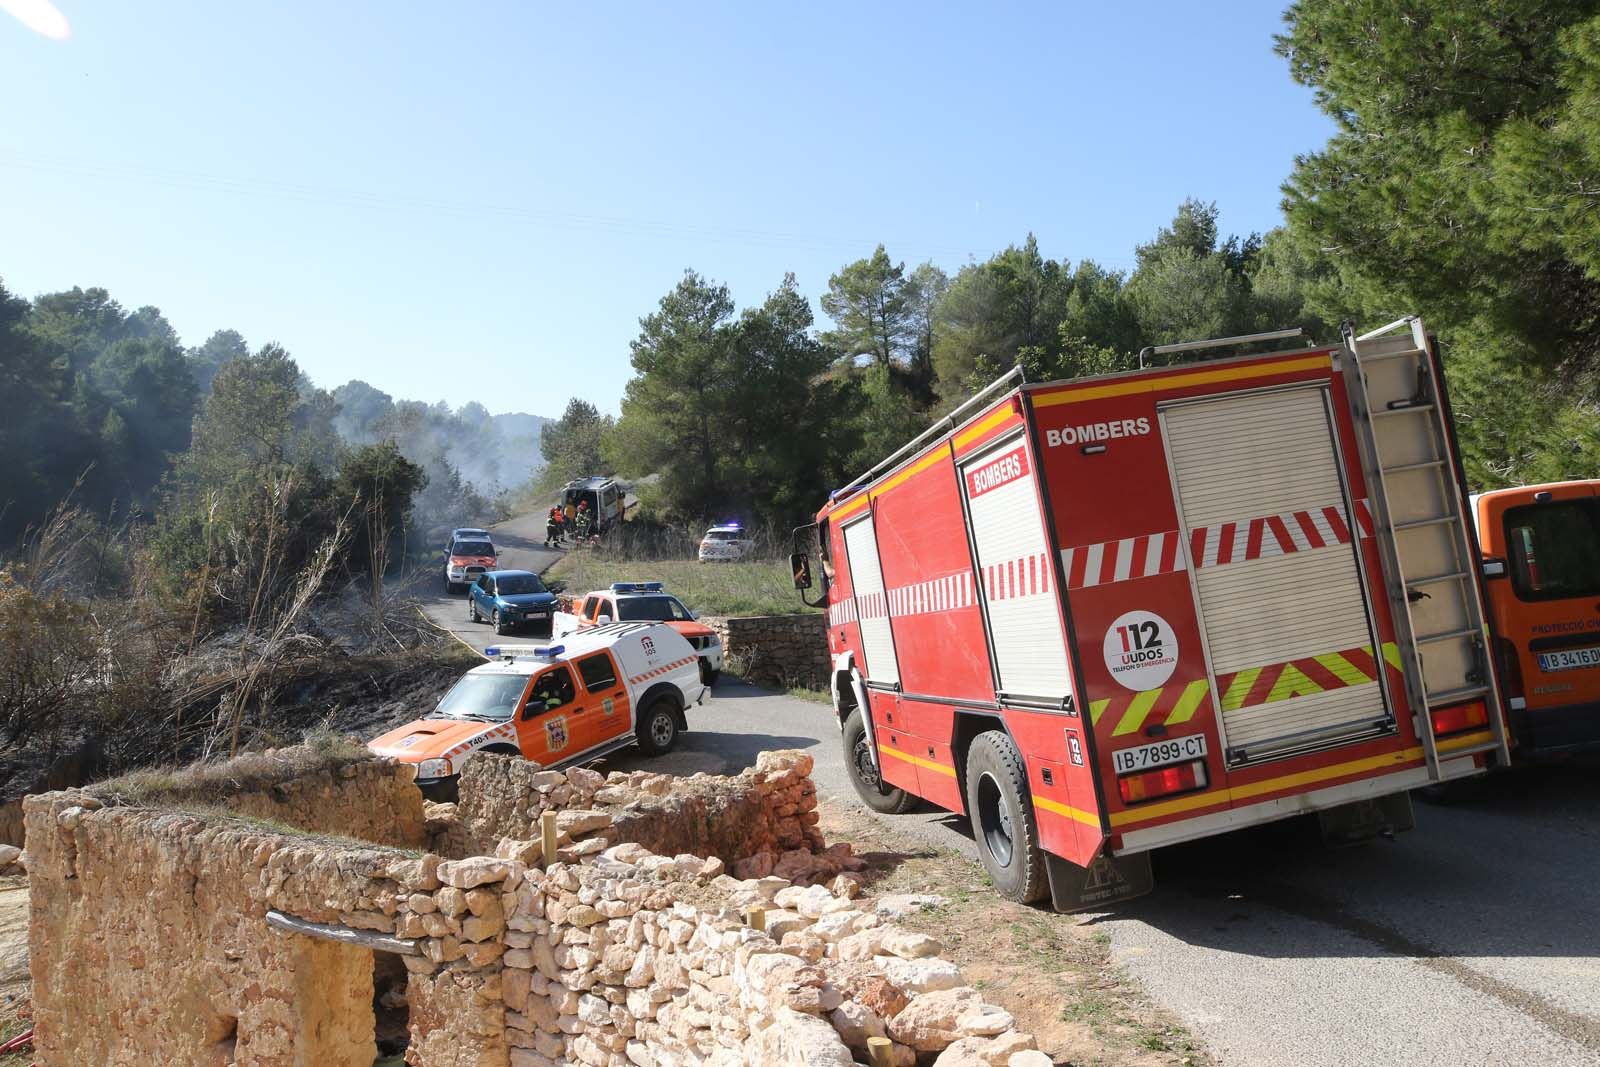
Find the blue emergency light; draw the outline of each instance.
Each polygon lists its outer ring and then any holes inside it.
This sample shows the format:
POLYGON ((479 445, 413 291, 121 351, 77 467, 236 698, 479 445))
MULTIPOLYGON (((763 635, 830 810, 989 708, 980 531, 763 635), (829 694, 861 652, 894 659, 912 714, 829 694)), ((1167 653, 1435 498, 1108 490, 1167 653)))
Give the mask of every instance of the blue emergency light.
POLYGON ((664 583, 657 581, 649 582, 614 582, 610 587, 614 593, 659 592, 664 591, 664 583))
POLYGON ((554 658, 565 652, 564 645, 538 646, 528 646, 522 645, 502 646, 497 645, 485 647, 484 656, 491 658, 514 658, 519 655, 530 655, 541 658, 554 658))

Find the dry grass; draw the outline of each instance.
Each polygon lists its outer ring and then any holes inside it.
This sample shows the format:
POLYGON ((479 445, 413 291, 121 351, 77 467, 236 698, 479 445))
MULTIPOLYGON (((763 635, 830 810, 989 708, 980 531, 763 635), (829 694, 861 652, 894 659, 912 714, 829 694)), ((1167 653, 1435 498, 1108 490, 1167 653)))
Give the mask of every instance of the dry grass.
POLYGON ((646 562, 619 562, 582 550, 573 550, 546 573, 546 578, 561 592, 578 596, 618 581, 660 581, 690 609, 700 614, 744 616, 801 614, 813 611, 801 602, 785 561, 767 560, 727 563, 703 564, 690 560, 670 560, 646 562))
POLYGON ((141 770, 95 784, 92 792, 108 802, 138 806, 208 807, 227 795, 262 790, 276 783, 375 758, 359 740, 327 731, 308 732, 303 744, 290 748, 246 753, 225 761, 195 763, 183 768, 141 770))

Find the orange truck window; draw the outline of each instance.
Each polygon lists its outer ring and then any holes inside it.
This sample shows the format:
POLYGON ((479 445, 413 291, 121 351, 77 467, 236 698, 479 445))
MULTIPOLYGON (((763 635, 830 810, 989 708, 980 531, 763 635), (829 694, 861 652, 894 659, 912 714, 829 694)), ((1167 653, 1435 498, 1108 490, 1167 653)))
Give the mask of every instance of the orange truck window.
POLYGON ((1535 601, 1600 595, 1600 555, 1593 550, 1600 541, 1600 502, 1588 498, 1536 504, 1508 509, 1504 518, 1514 588, 1520 600, 1535 601))
POLYGON ((608 653, 602 652, 577 661, 577 666, 586 688, 591 693, 599 693, 614 686, 617 681, 617 675, 608 653))
POLYGON ((571 674, 566 666, 560 664, 541 675, 534 684, 526 703, 525 718, 535 716, 571 702, 577 694, 571 674))

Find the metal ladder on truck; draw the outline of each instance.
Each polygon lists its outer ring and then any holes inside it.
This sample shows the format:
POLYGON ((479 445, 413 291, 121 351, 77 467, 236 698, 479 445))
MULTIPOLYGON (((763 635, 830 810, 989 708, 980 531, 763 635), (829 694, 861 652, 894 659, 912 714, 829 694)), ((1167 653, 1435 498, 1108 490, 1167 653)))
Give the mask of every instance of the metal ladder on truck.
POLYGON ((1352 407, 1380 553, 1392 603, 1406 607, 1395 618, 1397 643, 1410 707, 1420 710, 1415 730, 1422 742, 1430 779, 1441 780, 1440 761, 1493 752, 1502 766, 1509 761, 1506 732, 1487 642, 1485 615, 1478 582, 1478 555, 1467 520, 1467 503, 1460 485, 1446 397, 1421 319, 1411 316, 1357 337, 1347 324, 1342 372, 1352 407), (1484 701, 1487 724, 1462 738, 1437 739, 1432 712, 1476 700, 1484 701))

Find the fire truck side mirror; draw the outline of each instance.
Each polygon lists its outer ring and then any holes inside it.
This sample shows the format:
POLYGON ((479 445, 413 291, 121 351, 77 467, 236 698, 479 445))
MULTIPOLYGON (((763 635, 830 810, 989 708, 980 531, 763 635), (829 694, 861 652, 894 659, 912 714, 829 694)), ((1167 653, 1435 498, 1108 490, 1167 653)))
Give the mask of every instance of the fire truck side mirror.
POLYGON ((807 553, 793 553, 790 557, 790 563, 794 585, 797 590, 807 590, 812 587, 811 564, 807 553))

